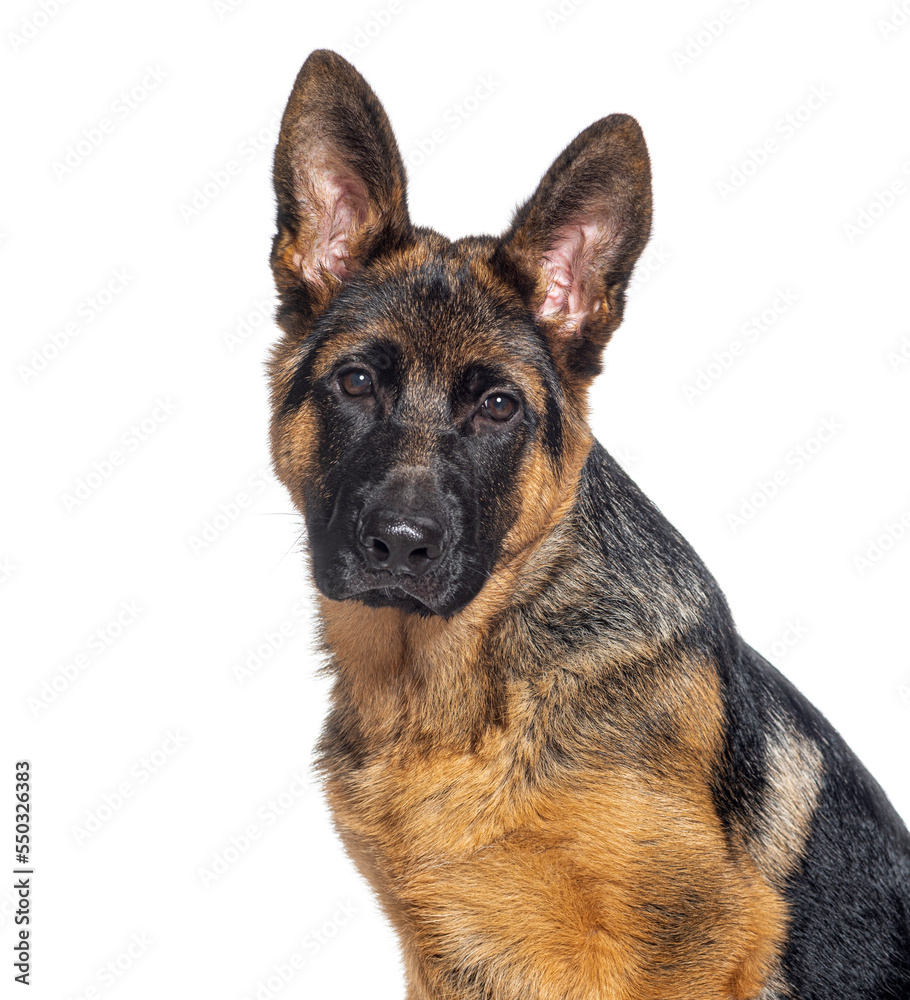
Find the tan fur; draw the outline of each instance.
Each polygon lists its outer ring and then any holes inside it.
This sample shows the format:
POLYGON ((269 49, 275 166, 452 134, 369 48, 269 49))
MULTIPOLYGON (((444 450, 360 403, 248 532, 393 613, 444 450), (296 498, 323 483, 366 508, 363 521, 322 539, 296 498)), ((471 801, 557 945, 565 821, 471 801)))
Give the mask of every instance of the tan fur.
MULTIPOLYGON (((377 625, 371 647, 345 659, 344 698, 357 700, 374 743, 387 742, 387 749, 354 775, 329 781, 328 796, 346 847, 376 887, 414 962, 423 965, 440 946, 467 969, 479 963, 503 968, 497 997, 583 998, 745 998, 755 996, 773 968, 785 921, 784 905, 744 852, 731 857, 714 811, 706 781, 718 744, 720 720, 716 685, 711 669, 694 670, 678 681, 684 688, 662 693, 667 711, 676 711, 689 755, 671 755, 654 767, 578 767, 562 781, 528 782, 524 768, 536 768, 540 746, 523 739, 542 694, 551 694, 557 675, 540 678, 538 693, 517 684, 508 692, 505 727, 486 732, 478 743, 465 747, 462 728, 483 691, 466 653, 462 623, 414 622, 384 611, 358 610, 377 625), (655 952, 643 943, 658 938, 677 922, 679 950, 655 952)), ((353 624, 339 607, 323 605, 328 641, 338 652, 348 647, 337 630, 353 624)), ((413 997, 461 997, 434 984, 413 997)), ((347 635, 370 635, 361 622, 347 635)))
POLYGON ((784 723, 779 723, 769 742, 769 770, 768 791, 758 835, 750 840, 749 847, 759 867, 774 885, 782 889, 787 878, 801 861, 821 788, 823 766, 821 752, 817 746, 784 723))

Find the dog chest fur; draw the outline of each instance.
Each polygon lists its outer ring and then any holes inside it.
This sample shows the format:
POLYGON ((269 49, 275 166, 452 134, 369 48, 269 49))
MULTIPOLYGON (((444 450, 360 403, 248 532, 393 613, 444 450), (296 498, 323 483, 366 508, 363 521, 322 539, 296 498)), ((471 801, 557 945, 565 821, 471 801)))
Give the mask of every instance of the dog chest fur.
POLYGON ((596 986, 615 998, 755 997, 773 971, 784 923, 784 904, 745 850, 733 851, 713 808, 709 777, 719 745, 721 720, 716 674, 710 663, 674 661, 670 669, 655 663, 651 677, 638 665, 635 684, 595 726, 585 707, 594 675, 611 667, 581 658, 567 669, 546 669, 547 651, 522 647, 520 615, 506 616, 490 641, 468 643, 478 630, 343 605, 325 606, 325 638, 336 657, 336 705, 321 746, 329 799, 345 846, 375 887, 410 956, 413 982, 424 982, 422 997, 485 997, 496 981, 496 997, 585 997, 596 986), (663 751, 639 754, 643 716, 662 719, 663 751), (499 661, 519 665, 492 693, 490 656, 493 650, 499 661), (460 968, 463 982, 449 983, 444 969, 460 968))

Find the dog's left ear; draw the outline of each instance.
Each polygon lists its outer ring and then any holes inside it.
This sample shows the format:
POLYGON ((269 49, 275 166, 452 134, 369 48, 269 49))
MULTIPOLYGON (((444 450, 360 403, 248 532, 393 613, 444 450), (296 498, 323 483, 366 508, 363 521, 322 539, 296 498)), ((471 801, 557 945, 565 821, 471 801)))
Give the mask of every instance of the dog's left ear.
POLYGON ((626 286, 650 233, 651 211, 650 161, 642 132, 635 118, 616 113, 593 124, 576 137, 549 169, 532 198, 517 211, 511 227, 503 236, 493 262, 519 284, 548 337, 555 354, 580 374, 597 372, 601 350, 622 319, 626 286))

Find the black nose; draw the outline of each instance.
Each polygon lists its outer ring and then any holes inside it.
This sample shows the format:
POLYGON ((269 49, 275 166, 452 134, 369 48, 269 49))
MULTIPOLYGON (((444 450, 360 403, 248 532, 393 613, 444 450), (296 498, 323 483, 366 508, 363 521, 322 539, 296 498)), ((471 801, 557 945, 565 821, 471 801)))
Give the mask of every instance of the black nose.
POLYGON ((442 556, 445 549, 445 537, 443 529, 432 518, 399 513, 391 510, 374 509, 363 516, 359 533, 359 539, 371 567, 396 573, 418 576, 425 572, 442 556))

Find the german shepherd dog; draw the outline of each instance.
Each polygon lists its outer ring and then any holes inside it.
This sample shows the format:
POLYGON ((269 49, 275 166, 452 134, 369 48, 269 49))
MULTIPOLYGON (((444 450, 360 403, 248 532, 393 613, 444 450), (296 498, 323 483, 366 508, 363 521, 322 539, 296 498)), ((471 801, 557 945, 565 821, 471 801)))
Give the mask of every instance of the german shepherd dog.
POLYGON ((880 788, 818 711, 737 634, 723 594, 698 557, 590 434, 586 396, 607 342, 622 318, 626 285, 650 232, 650 160, 638 123, 615 113, 584 130, 556 160, 503 235, 449 239, 409 220, 404 164, 383 107, 356 69, 335 53, 317 50, 303 64, 285 111, 274 161, 278 224, 271 257, 283 334, 270 360, 273 466, 305 520, 325 653, 334 681, 332 707, 318 748, 337 831, 400 936, 410 1000, 778 1000, 910 999, 910 836, 880 788))

